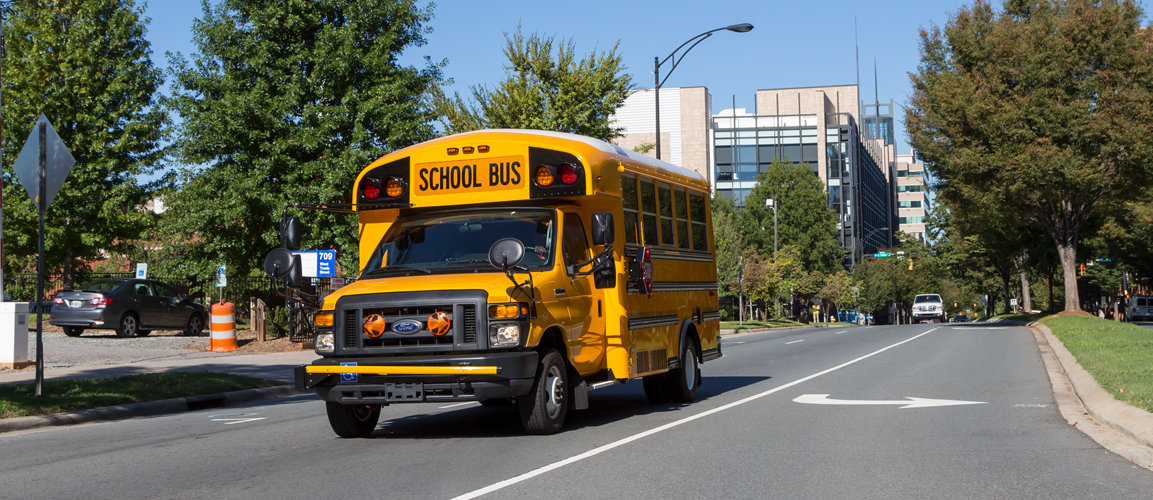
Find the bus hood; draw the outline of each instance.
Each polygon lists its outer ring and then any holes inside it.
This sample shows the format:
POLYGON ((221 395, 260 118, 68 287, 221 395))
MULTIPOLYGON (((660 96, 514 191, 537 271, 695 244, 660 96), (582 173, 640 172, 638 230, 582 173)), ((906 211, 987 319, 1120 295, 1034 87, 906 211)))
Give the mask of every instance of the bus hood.
MULTIPOLYGON (((515 302, 526 302, 529 298, 515 289, 512 283, 502 272, 485 272, 483 273, 402 276, 365 279, 357 281, 334 291, 325 297, 321 310, 334 310, 337 302, 341 297, 367 294, 449 290, 480 290, 488 292, 488 303, 515 302)), ((519 273, 516 277, 523 281, 525 277, 519 273)))

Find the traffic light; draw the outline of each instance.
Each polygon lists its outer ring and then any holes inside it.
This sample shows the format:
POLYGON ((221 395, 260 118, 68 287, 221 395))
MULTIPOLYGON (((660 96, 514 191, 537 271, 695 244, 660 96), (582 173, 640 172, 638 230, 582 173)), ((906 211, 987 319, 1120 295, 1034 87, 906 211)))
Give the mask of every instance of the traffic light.
POLYGON ((1081 264, 1080 267, 1080 276, 1084 276, 1086 267, 1084 264, 1081 264))
POLYGON ((914 270, 913 269, 913 261, 910 257, 908 269, 910 271, 914 270))

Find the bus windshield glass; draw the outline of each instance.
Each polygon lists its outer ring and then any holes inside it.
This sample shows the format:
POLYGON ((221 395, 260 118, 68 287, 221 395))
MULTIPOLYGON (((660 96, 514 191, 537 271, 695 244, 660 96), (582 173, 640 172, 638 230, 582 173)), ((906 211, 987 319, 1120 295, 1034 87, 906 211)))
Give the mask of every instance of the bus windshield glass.
POLYGON ((469 273, 499 270, 489 264, 488 253, 494 242, 505 238, 516 238, 525 245, 525 255, 519 266, 534 270, 551 269, 556 230, 555 211, 538 209, 506 209, 462 212, 425 214, 398 219, 378 244, 361 275, 361 279, 386 276, 424 274, 469 273))

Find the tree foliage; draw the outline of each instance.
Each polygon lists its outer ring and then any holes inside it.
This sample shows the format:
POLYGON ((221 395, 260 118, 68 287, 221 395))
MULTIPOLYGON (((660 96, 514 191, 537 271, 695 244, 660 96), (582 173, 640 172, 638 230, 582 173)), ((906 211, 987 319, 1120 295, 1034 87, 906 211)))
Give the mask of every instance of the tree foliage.
POLYGON ((140 184, 137 179, 151 174, 159 167, 161 133, 167 119, 153 100, 163 75, 153 64, 141 9, 131 0, 95 0, 83 2, 39 0, 13 3, 3 19, 7 55, 3 78, 4 156, 5 234, 5 258, 8 269, 34 266, 37 252, 38 212, 13 173, 12 164, 41 112, 46 115, 77 162, 47 212, 45 253, 47 267, 65 272, 65 284, 70 286, 72 271, 99 257, 102 250, 122 254, 153 221, 144 207, 153 186, 140 184))
POLYGON ((485 85, 471 86, 472 103, 457 94, 449 98, 438 89, 433 101, 446 132, 455 133, 488 128, 534 129, 574 133, 608 141, 621 135, 622 128, 613 126, 613 115, 635 87, 619 53, 617 44, 608 52, 595 52, 578 61, 573 39, 556 41, 554 37, 543 37, 535 33, 525 38, 519 26, 514 34, 505 33, 506 79, 491 90, 485 85))
POLYGON ((1079 309, 1076 281, 1076 250, 1086 224, 1094 216, 1140 196, 1153 169, 1153 91, 1153 31, 1140 27, 1142 12, 1135 2, 1110 0, 1091 2, 1082 0, 1006 1, 1000 13, 984 0, 959 10, 945 26, 921 31, 921 65, 912 77, 913 91, 905 116, 912 144, 938 181, 938 199, 946 203, 991 205, 1046 229, 1058 249, 1064 270, 1066 310, 1079 309))
POLYGON ((840 268, 844 253, 836 238, 837 215, 829 206, 827 192, 822 182, 804 164, 787 164, 777 160, 766 171, 758 175, 757 183, 746 198, 742 221, 747 244, 752 245, 765 255, 771 254, 774 246, 774 228, 773 211, 764 204, 766 199, 775 199, 777 206, 777 231, 778 247, 789 245, 805 250, 800 256, 804 270, 830 274, 840 268))
MULTIPOLYGON (((192 166, 181 175, 179 189, 168 199, 169 210, 160 235, 179 257, 166 264, 195 275, 222 263, 240 275, 247 275, 278 242, 278 220, 288 203, 349 203, 354 176, 373 160, 389 152, 432 138, 434 114, 428 106, 429 94, 441 81, 442 65, 427 60, 423 69, 398 63, 402 51, 424 44, 432 12, 407 0, 224 0, 203 6, 203 17, 193 23, 194 40, 199 51, 190 60, 179 54, 170 55, 174 91, 167 104, 182 118, 174 145, 180 161, 192 166)), ((344 271, 358 269, 356 220, 351 216, 300 211, 307 248, 336 248, 344 271)))

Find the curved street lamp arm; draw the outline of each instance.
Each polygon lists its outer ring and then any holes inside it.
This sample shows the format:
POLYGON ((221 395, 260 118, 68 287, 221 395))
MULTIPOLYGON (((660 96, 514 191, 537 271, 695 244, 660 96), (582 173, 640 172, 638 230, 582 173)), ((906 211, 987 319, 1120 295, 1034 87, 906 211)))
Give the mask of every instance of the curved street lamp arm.
POLYGON ((713 32, 718 30, 714 30, 697 35, 690 39, 677 48, 668 56, 657 65, 662 66, 672 58, 672 65, 658 85, 661 87, 671 74, 682 61, 689 51, 701 42, 711 36, 713 32), (689 43, 693 44, 681 54, 679 58, 675 57, 678 52, 689 43))

